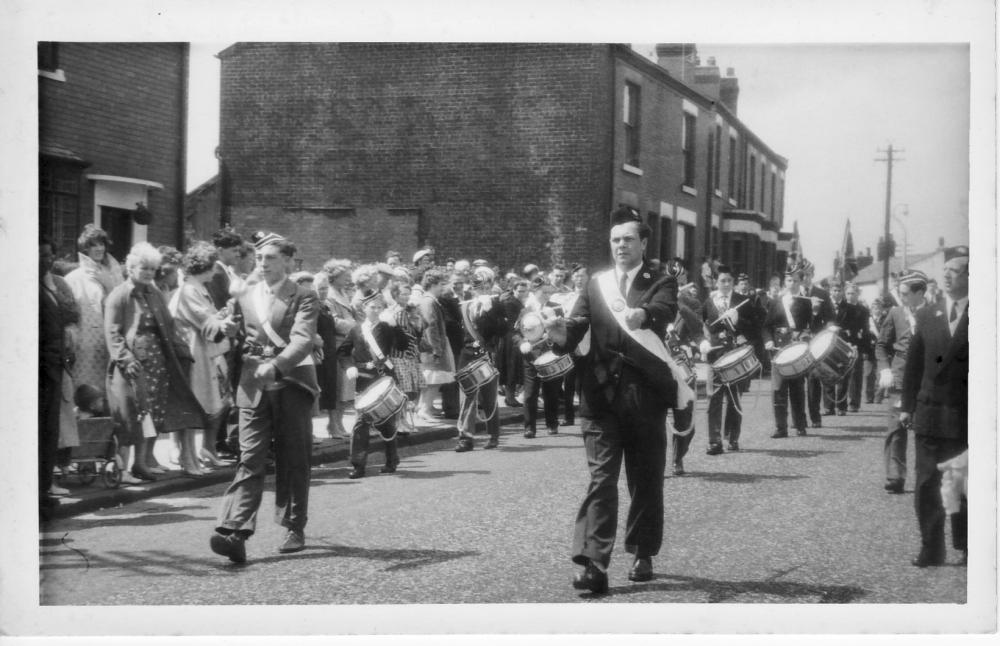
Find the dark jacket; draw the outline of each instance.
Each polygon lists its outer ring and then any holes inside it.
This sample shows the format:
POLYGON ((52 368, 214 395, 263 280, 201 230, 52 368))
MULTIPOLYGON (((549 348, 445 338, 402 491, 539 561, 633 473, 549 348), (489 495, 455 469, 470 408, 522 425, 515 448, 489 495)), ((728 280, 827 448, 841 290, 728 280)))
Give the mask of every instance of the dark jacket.
POLYGON ((379 359, 372 351, 364 336, 361 323, 350 331, 344 346, 349 349, 358 371, 356 386, 357 392, 361 392, 377 379, 383 376, 394 376, 393 371, 388 367, 386 360, 391 361, 390 354, 396 351, 401 351, 406 349, 409 343, 409 339, 403 330, 384 321, 380 321, 372 327, 372 334, 384 359, 379 359))
POLYGON ((780 348, 809 334, 812 328, 813 318, 812 306, 809 300, 804 297, 794 297, 790 308, 792 313, 793 321, 789 322, 786 313, 783 302, 784 294, 771 301, 761 331, 764 342, 773 341, 775 348, 780 348))
MULTIPOLYGON (((738 318, 735 327, 735 332, 731 331, 723 321, 715 323, 722 315, 715 302, 715 298, 709 297, 703 304, 703 317, 709 334, 708 339, 711 346, 724 346, 710 351, 706 359, 709 363, 713 362, 736 346, 736 340, 738 336, 742 336, 749 342, 755 335, 754 323, 756 317, 752 301, 741 306, 737 311, 738 318)), ((729 307, 733 308, 748 300, 747 296, 732 291, 729 300, 729 307)))

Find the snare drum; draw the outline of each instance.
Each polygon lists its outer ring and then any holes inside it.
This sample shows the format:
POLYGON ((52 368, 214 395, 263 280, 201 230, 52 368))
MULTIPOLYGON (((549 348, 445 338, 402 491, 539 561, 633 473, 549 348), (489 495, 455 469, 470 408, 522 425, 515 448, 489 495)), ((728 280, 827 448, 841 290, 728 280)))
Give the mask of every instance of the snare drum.
POLYGON ((553 351, 548 351, 539 356, 533 363, 538 373, 539 378, 543 381, 550 381, 561 378, 571 371, 573 367, 572 355, 556 355, 553 351))
POLYGON ((401 411, 408 400, 404 393, 399 389, 392 377, 381 377, 368 386, 363 392, 356 397, 355 407, 359 415, 366 415, 376 427, 383 424, 401 411))
POLYGON ((780 350, 772 360, 772 368, 782 379, 794 379, 805 376, 812 370, 816 361, 809 351, 809 344, 803 341, 791 344, 780 350))
POLYGON ((720 382, 724 384, 735 384, 748 378, 759 370, 760 363, 755 354, 752 346, 747 345, 727 352, 712 364, 712 369, 718 377, 720 382))
POLYGON ((815 360, 815 367, 816 375, 823 383, 828 385, 838 383, 847 378, 857 359, 857 350, 847 342, 840 338, 836 331, 827 329, 817 334, 809 344, 809 352, 815 360))
POLYGON ((486 356, 482 356, 472 361, 460 369, 456 371, 455 376, 457 382, 467 396, 472 396, 482 387, 498 376, 499 373, 486 356))

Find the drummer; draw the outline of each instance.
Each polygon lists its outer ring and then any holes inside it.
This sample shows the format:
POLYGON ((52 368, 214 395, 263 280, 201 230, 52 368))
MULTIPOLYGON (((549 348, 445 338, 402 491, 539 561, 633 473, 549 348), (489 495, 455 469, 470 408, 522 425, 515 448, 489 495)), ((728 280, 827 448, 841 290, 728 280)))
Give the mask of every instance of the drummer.
MULTIPOLYGON (((382 292, 371 290, 363 293, 360 300, 360 306, 365 318, 351 330, 342 348, 349 349, 355 365, 347 369, 348 377, 356 370, 356 402, 360 400, 362 393, 381 377, 390 377, 396 384, 390 353, 407 349, 408 339, 402 330, 379 317, 387 307, 382 292)), ((394 473, 399 463, 396 435, 396 416, 376 425, 371 418, 359 411, 350 437, 350 460, 354 470, 349 475, 350 480, 364 477, 369 449, 369 435, 373 426, 382 435, 385 453, 385 463, 381 470, 382 473, 394 473)))
POLYGON ((538 399, 541 394, 546 427, 549 435, 557 435, 559 426, 558 411, 562 390, 562 379, 541 380, 534 362, 547 352, 551 351, 551 344, 544 334, 544 321, 564 316, 564 309, 552 299, 555 289, 551 284, 544 281, 541 276, 536 276, 531 283, 533 302, 528 303, 516 325, 521 339, 519 347, 522 357, 522 369, 524 389, 524 406, 525 410, 524 437, 530 439, 537 436, 538 399))
MULTIPOLYGON (((509 324, 499 296, 494 293, 495 274, 489 267, 481 266, 473 269, 470 280, 471 298, 460 304, 463 328, 463 343, 458 357, 456 374, 476 360, 485 359, 495 368, 498 345, 506 332, 509 324)), ((458 421, 459 436, 455 452, 471 451, 474 447, 474 435, 478 418, 485 423, 489 438, 484 448, 491 449, 498 447, 500 426, 498 408, 498 393, 499 377, 497 372, 487 383, 481 384, 475 397, 469 397, 462 391, 462 403, 458 421), (477 408, 485 415, 485 419, 478 417, 477 408)))
MULTIPOLYGON (((748 296, 734 291, 734 273, 727 265, 720 265, 717 271, 716 288, 706 300, 702 309, 709 336, 701 344, 702 355, 710 365, 727 353, 746 345, 753 332, 753 304, 748 296)), ((725 436, 730 451, 738 451, 742 419, 740 408, 740 385, 726 386, 713 371, 711 380, 708 410, 708 455, 718 455, 723 453, 722 435, 723 419, 723 403, 725 400, 725 436)))
MULTIPOLYGON (((837 328, 837 336, 858 351, 862 336, 865 330, 867 316, 861 306, 845 299, 845 290, 854 288, 853 283, 845 284, 835 277, 830 283, 830 294, 833 310, 830 324, 837 328)), ((824 385, 823 398, 826 416, 845 416, 848 408, 848 398, 855 382, 859 384, 853 368, 838 382, 824 385)), ((856 399, 852 404, 852 412, 858 412, 856 399)), ((863 363, 859 358, 854 365, 860 369, 863 363)))
MULTIPOLYGON (((811 300, 801 295, 802 268, 793 263, 786 270, 784 278, 785 288, 777 299, 770 302, 763 326, 762 333, 766 350, 771 352, 780 350, 804 336, 808 337, 812 321, 813 309, 811 300)), ((806 377, 783 379, 777 367, 772 364, 772 395, 776 428, 771 438, 788 438, 788 407, 790 402, 793 423, 799 436, 806 436, 805 387, 806 377)))
MULTIPOLYGON (((668 326, 666 344, 672 355, 680 362, 684 362, 691 366, 692 348, 700 347, 705 338, 705 329, 702 319, 702 307, 700 302, 689 297, 690 292, 679 293, 677 315, 672 326, 668 326), (677 353, 684 353, 684 357, 679 357, 677 353)), ((683 460, 686 455, 695 434, 694 401, 690 401, 684 408, 672 408, 671 440, 672 468, 674 476, 683 476, 685 472, 683 460)), ((668 263, 664 270, 664 275, 677 278, 681 267, 675 263, 668 263)), ((696 384, 691 383, 692 390, 696 384)))

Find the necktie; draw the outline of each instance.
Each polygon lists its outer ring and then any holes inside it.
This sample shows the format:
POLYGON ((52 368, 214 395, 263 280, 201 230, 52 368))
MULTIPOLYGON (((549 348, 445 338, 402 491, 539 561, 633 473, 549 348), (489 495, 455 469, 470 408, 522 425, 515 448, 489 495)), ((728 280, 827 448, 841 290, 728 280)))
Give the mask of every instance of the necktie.
POLYGON ((957 302, 953 302, 950 313, 949 322, 954 323, 958 317, 957 302))
POLYGON ((626 289, 627 283, 627 278, 628 278, 626 273, 622 273, 619 285, 621 294, 627 297, 627 293, 626 289))

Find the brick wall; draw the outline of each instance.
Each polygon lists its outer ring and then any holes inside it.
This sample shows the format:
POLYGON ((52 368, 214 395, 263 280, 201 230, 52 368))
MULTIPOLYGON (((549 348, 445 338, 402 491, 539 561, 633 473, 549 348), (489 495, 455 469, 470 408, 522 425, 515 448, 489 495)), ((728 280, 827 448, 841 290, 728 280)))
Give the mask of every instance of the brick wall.
POLYGON ((486 258, 505 267, 606 258, 606 216, 609 209, 612 94, 611 60, 607 46, 546 44, 253 44, 238 44, 222 54, 222 154, 228 178, 226 214, 237 229, 274 228, 296 239, 306 266, 315 266, 333 254, 359 259, 379 257, 390 247, 408 254, 425 242, 436 247, 439 257, 486 258), (419 209, 420 217, 391 215, 390 209, 419 209), (336 208, 353 209, 355 216, 337 215, 336 208))
MULTIPOLYGON (((155 244, 176 244, 182 212, 183 171, 186 146, 182 124, 187 107, 184 103, 187 65, 187 45, 176 43, 59 43, 59 66, 65 73, 65 82, 39 77, 39 117, 40 139, 70 149, 92 164, 83 172, 144 179, 162 183, 165 189, 150 191, 148 206, 156 216, 148 229, 148 239, 155 244)), ((82 196, 82 222, 93 221, 93 192, 86 181, 82 196)))

